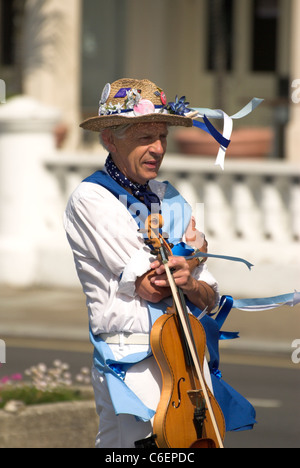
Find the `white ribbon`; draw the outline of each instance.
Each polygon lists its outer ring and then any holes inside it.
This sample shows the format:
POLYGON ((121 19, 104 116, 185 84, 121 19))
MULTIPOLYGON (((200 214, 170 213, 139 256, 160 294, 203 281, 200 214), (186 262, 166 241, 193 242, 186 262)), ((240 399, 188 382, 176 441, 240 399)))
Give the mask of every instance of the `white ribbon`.
MULTIPOLYGON (((258 98, 254 98, 242 109, 238 112, 232 116, 228 116, 224 111, 218 109, 214 110, 206 108, 194 108, 193 110, 198 113, 193 118, 202 118, 205 116, 209 119, 224 119, 223 137, 230 141, 232 133, 233 127, 233 120, 241 119, 245 117, 254 111, 264 100, 258 98)), ((219 150, 215 164, 219 166, 224 170, 225 165, 226 147, 220 146, 219 150)))

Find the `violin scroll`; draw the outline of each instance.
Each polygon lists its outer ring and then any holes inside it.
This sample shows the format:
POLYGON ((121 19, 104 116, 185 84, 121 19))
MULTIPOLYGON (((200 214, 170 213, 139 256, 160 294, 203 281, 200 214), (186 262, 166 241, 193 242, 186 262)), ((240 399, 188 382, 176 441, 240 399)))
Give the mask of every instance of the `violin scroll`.
POLYGON ((153 249, 153 253, 156 255, 159 255, 162 247, 169 255, 172 255, 171 249, 173 245, 167 243, 166 240, 168 238, 168 234, 160 232, 164 224, 163 218, 161 214, 156 213, 148 216, 145 223, 145 229, 138 231, 142 233, 147 234, 147 238, 145 241, 145 245, 151 245, 153 249))

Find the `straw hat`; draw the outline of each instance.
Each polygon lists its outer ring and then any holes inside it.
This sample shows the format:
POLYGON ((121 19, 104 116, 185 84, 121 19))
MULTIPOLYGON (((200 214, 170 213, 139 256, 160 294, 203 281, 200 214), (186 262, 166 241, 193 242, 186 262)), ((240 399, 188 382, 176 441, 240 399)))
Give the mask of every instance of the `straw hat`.
POLYGON ((106 84, 103 90, 99 105, 99 112, 97 117, 93 117, 86 120, 80 125, 83 129, 98 132, 105 128, 114 127, 131 123, 156 122, 166 123, 172 126, 176 126, 193 127, 193 120, 189 116, 190 111, 187 107, 188 103, 185 102, 185 98, 178 99, 173 103, 168 104, 163 90, 153 83, 145 79, 141 80, 129 79, 124 78, 117 81, 111 84, 106 84))

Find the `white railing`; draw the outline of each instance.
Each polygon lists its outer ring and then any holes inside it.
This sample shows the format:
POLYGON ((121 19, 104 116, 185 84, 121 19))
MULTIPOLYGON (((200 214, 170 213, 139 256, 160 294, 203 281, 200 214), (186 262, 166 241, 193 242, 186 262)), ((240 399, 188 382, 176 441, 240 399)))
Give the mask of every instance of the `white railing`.
MULTIPOLYGON (((254 290, 263 294, 284 293, 287 287, 292 290, 300 286, 300 166, 271 161, 262 162, 254 161, 239 161, 227 160, 224 173, 220 168, 215 166, 212 159, 182 156, 167 154, 163 163, 160 174, 160 180, 169 180, 183 195, 198 215, 199 228, 205 232, 208 239, 211 253, 219 253, 245 257, 256 266, 250 282, 248 273, 218 261, 210 261, 210 267, 216 275, 221 276, 224 289, 232 288, 229 272, 239 275, 234 280, 233 291, 239 294, 248 293, 254 290)), ((87 176, 103 166, 106 154, 95 155, 79 154, 75 156, 59 154, 54 158, 45 159, 45 166, 57 183, 60 191, 61 207, 65 205, 69 196, 78 184, 87 176)))
MULTIPOLYGON (((170 181, 185 197, 194 208, 198 204, 204 204, 205 218, 205 230, 211 239, 220 240, 226 239, 252 241, 265 241, 300 242, 300 165, 289 165, 279 162, 253 162, 227 161, 226 168, 224 172, 214 165, 211 159, 196 158, 167 155, 160 172, 160 179, 170 181)), ((91 173, 102 168, 106 157, 102 154, 90 157, 83 154, 72 157, 68 155, 53 157, 45 160, 46 167, 57 181, 60 189, 60 195, 64 203, 78 184, 91 173)))

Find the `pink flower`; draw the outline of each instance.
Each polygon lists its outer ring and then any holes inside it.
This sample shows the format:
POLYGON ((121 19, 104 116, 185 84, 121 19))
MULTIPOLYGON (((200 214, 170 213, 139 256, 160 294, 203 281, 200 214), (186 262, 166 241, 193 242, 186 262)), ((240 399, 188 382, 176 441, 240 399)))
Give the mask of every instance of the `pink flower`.
POLYGON ((14 374, 12 375, 11 375, 10 379, 14 381, 21 381, 23 378, 21 374, 14 374))
POLYGON ((150 101, 145 99, 141 99, 138 104, 134 106, 134 112, 136 116, 140 116, 150 114, 155 113, 155 108, 154 104, 150 101))
POLYGON ((0 384, 2 384, 4 385, 10 382, 14 382, 21 381, 23 378, 21 374, 12 374, 14 375, 4 377, 0 380, 0 384))
POLYGON ((3 377, 0 381, 1 384, 5 384, 10 381, 10 379, 7 375, 6 377, 3 377))

